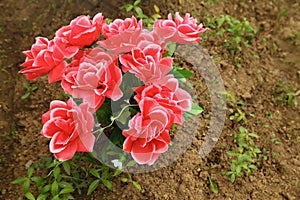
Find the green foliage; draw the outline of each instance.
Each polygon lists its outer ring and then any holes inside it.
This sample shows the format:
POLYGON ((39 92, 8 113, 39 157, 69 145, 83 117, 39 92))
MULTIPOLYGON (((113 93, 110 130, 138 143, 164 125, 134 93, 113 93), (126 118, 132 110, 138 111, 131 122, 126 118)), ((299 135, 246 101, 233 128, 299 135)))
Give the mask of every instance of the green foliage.
POLYGON ((258 169, 257 168, 256 164, 259 159, 259 154, 261 154, 261 151, 259 147, 255 146, 254 140, 252 139, 257 139, 259 136, 255 133, 250 132, 245 128, 243 126, 239 126, 239 133, 233 133, 232 135, 234 139, 234 143, 236 143, 238 148, 232 151, 228 151, 227 154, 232 158, 231 161, 230 170, 225 173, 230 179, 233 183, 235 181, 237 177, 241 177, 245 174, 249 176, 250 174, 251 176, 251 170, 256 169, 258 169))
POLYGON ((99 109, 96 111, 97 121, 102 123, 100 124, 103 125, 101 126, 106 125, 110 123, 110 117, 112 116, 111 105, 111 101, 109 99, 105 99, 104 103, 101 105, 101 109, 99 109))
POLYGON ((214 181, 212 180, 210 176, 208 178, 209 185, 213 193, 217 194, 218 192, 218 188, 214 181))
POLYGON ((26 99, 30 96, 32 92, 36 91, 38 88, 37 86, 32 86, 32 87, 28 85, 28 84, 24 82, 23 85, 23 86, 26 90, 26 93, 20 98, 22 99, 26 99))
POLYGON ((297 106, 298 104, 297 96, 299 95, 299 91, 295 92, 293 90, 293 85, 286 82, 281 82, 277 84, 273 93, 274 99, 274 101, 278 103, 290 105, 294 105, 297 106))
POLYGON ((232 109, 234 108, 230 108, 228 109, 230 113, 229 119, 233 121, 238 122, 242 121, 247 122, 247 118, 245 113, 242 109, 238 108, 232 109))
POLYGON ((234 58, 234 62, 236 66, 240 67, 240 58, 236 55, 240 52, 252 42, 256 34, 257 34, 257 30, 251 26, 250 22, 245 18, 241 21, 229 15, 220 15, 212 18, 208 15, 206 18, 207 23, 207 27, 211 28, 216 30, 216 34, 224 39, 224 45, 227 49, 230 55, 235 57, 234 58))
POLYGON ((158 12, 159 12, 159 7, 158 9, 157 5, 154 5, 154 8, 157 13, 149 17, 146 15, 144 13, 142 9, 139 5, 141 2, 141 0, 137 0, 132 4, 124 4, 121 8, 126 10, 126 12, 131 12, 131 11, 135 12, 135 17, 138 19, 142 19, 143 23, 147 24, 149 28, 153 25, 155 20, 161 17, 158 12))
POLYGON ((289 37, 292 44, 297 46, 298 45, 300 44, 300 30, 296 32, 291 34, 290 35, 289 37))
POLYGON ((202 113, 203 112, 203 108, 198 105, 199 104, 193 103, 192 102, 192 106, 190 110, 185 113, 184 112, 184 117, 185 119, 189 117, 196 116, 202 113))
MULTIPOLYGON (((244 104, 246 104, 242 101, 237 101, 234 95, 228 92, 227 92, 223 94, 226 95, 227 102, 228 108, 229 113, 230 111, 229 118, 230 120, 235 122, 237 123, 242 122, 246 123, 247 121, 246 113, 245 111, 244 104)), ((252 115, 253 117, 253 114, 249 114, 252 115)))
MULTIPOLYGON (((112 190, 112 184, 110 180, 114 177, 119 176, 122 172, 122 170, 117 170, 114 172, 107 166, 103 165, 93 158, 83 154, 76 154, 72 160, 62 162, 48 158, 44 158, 38 163, 33 165, 28 168, 27 177, 21 177, 14 180, 11 184, 22 184, 22 191, 24 196, 28 199, 50 199, 54 200, 56 199, 61 200, 70 199, 74 199, 75 192, 80 195, 82 192, 87 190, 87 195, 91 195, 94 190, 101 184, 105 185, 108 189, 112 190), (39 195, 36 198, 34 195, 37 191, 39 195)), ((138 185, 138 183, 133 183, 134 185, 138 185)))
POLYGON ((129 176, 128 178, 123 178, 125 177, 120 178, 121 181, 125 183, 132 183, 134 187, 140 191, 142 190, 142 189, 141 185, 137 182, 132 180, 133 179, 129 176))
POLYGON ((172 71, 171 69, 170 74, 173 74, 176 79, 178 79, 179 82, 186 83, 186 79, 192 76, 194 74, 190 71, 179 67, 173 66, 172 71))
POLYGON ((57 4, 55 2, 51 2, 51 7, 55 13, 56 11, 57 13, 57 4))

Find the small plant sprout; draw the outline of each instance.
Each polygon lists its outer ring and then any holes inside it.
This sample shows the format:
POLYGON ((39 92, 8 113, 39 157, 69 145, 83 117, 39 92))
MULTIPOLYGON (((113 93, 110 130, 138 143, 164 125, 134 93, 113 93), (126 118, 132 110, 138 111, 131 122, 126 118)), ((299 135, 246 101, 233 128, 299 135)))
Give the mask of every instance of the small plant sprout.
POLYGON ((213 179, 209 176, 208 179, 209 185, 213 193, 217 194, 219 192, 218 189, 217 185, 216 184, 213 179))
POLYGON ((38 88, 37 86, 32 86, 32 87, 27 84, 28 83, 23 83, 23 87, 27 90, 25 94, 20 98, 22 99, 26 99, 30 96, 32 92, 36 91, 38 88))
POLYGON ((298 31, 297 32, 293 34, 290 34, 289 38, 290 36, 290 40, 292 44, 297 46, 298 45, 300 44, 300 30, 298 31))
POLYGON ((230 178, 231 182, 235 181, 237 177, 241 177, 245 174, 249 176, 250 174, 251 176, 251 170, 256 169, 258 169, 257 168, 256 164, 259 159, 259 154, 261 154, 261 151, 259 147, 255 146, 254 140, 253 139, 258 137, 259 136, 255 133, 250 133, 247 129, 240 125, 239 129, 239 133, 233 133, 234 141, 237 145, 237 149, 232 151, 228 151, 227 154, 231 157, 232 157, 231 161, 230 170, 224 173, 230 178))
POLYGON ((159 18, 161 18, 160 13, 159 15, 160 10, 158 6, 156 5, 154 5, 154 8, 156 12, 152 17, 147 17, 149 16, 145 15, 142 9, 139 5, 141 2, 141 0, 137 0, 132 4, 124 4, 121 8, 125 9, 127 13, 128 12, 134 11, 136 14, 136 18, 138 19, 142 19, 144 23, 148 25, 148 27, 152 26, 155 20, 159 18))
POLYGON ((299 90, 296 92, 294 92, 294 88, 292 84, 285 82, 281 82, 277 84, 273 93, 275 102, 278 102, 282 104, 292 105, 297 106, 298 104, 297 96, 300 94, 300 90, 299 90))
POLYGON ((229 53, 233 58, 233 60, 236 66, 239 67, 241 66, 240 61, 241 63, 241 59, 238 55, 238 53, 242 51, 245 48, 252 42, 254 38, 257 33, 257 30, 251 26, 250 22, 245 18, 244 17, 241 21, 229 15, 221 15, 211 18, 208 14, 207 19, 207 26, 212 29, 217 29, 217 30, 216 34, 220 36, 224 39, 224 45, 227 49, 229 53))

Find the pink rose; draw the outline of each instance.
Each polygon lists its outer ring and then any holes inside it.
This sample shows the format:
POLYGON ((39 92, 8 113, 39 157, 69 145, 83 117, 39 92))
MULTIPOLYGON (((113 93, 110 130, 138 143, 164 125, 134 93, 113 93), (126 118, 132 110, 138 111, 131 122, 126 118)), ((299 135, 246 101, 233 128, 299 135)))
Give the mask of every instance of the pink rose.
POLYGON ((103 34, 105 38, 110 38, 116 35, 119 35, 124 32, 131 33, 136 31, 137 30, 141 30, 142 28, 142 21, 141 19, 138 23, 137 20, 133 15, 132 18, 126 18, 125 20, 119 19, 114 20, 111 24, 104 24, 102 28, 102 34, 103 34))
POLYGON ((112 51, 117 54, 129 52, 135 47, 139 45, 142 42, 147 41, 156 44, 160 45, 163 49, 165 42, 157 35, 153 32, 146 29, 137 29, 135 30, 129 31, 125 31, 111 37, 105 40, 99 41, 96 43, 98 44, 104 48, 105 48, 112 51))
POLYGON ((159 35, 167 40, 175 42, 181 44, 189 44, 193 42, 200 42, 201 40, 200 36, 199 35, 207 30, 207 28, 203 28, 203 24, 197 25, 197 21, 196 19, 192 17, 187 13, 184 18, 181 17, 177 11, 175 15, 175 19, 173 22, 172 15, 170 14, 168 15, 168 19, 166 20, 159 20, 155 21, 154 26, 154 32, 155 32, 159 35))
POLYGON ((129 72, 133 73, 145 83, 150 83, 160 79, 166 75, 172 68, 172 58, 162 58, 162 49, 159 45, 146 41, 142 41, 137 47, 133 48, 131 52, 127 54, 120 55, 120 61, 122 65, 122 70, 125 72, 129 71, 129 72), (140 48, 140 46, 143 47, 144 48, 140 48))
POLYGON ((122 81, 122 75, 121 71, 118 66, 118 61, 117 57, 113 54, 106 52, 100 48, 96 48, 92 50, 80 64, 72 94, 74 97, 81 98, 89 104, 90 108, 95 110, 99 108, 102 104, 106 97, 110 98, 115 101, 123 96, 122 92, 119 87, 122 81))
POLYGON ((142 86, 134 89, 136 93, 135 100, 139 103, 145 98, 151 98, 155 100, 158 104, 167 109, 170 114, 174 117, 174 123, 183 124, 184 121, 183 114, 191 109, 192 99, 188 92, 180 88, 179 88, 177 79, 174 78, 173 75, 169 75, 156 82, 158 83, 142 86))
POLYGON ((94 121, 92 113, 88 111, 88 104, 82 104, 77 106, 73 100, 69 99, 67 103, 60 101, 56 100, 51 102, 50 106, 50 110, 42 115, 42 119, 43 127, 41 132, 44 137, 51 138, 50 145, 50 150, 55 156, 58 160, 63 161, 71 159, 74 156, 75 152, 92 152, 95 140, 95 136, 91 133, 94 126, 94 121))
POLYGON ((77 75, 79 68, 80 63, 84 61, 85 57, 90 51, 85 52, 80 50, 76 55, 74 55, 72 62, 68 64, 67 68, 64 73, 63 78, 61 82, 61 85, 65 92, 65 93, 69 94, 73 94, 73 87, 75 84, 77 75))
POLYGON ((172 117, 165 108, 161 106, 154 100, 150 98, 145 97, 140 103, 141 113, 136 114, 129 122, 129 129, 123 130, 123 134, 126 138, 123 145, 123 150, 126 152, 130 152, 135 161, 140 164, 145 164, 152 165, 158 158, 160 154, 165 152, 168 148, 168 144, 170 143, 170 138, 168 130, 169 130, 172 124, 172 117))
POLYGON ((62 80, 61 83, 61 85, 63 89, 65 92, 65 93, 69 94, 73 94, 74 92, 73 88, 76 82, 77 72, 78 74, 79 67, 70 67, 66 69, 62 80))
POLYGON ((36 37, 36 43, 32 45, 32 49, 24 52, 26 58, 25 62, 20 65, 26 67, 19 71, 25 74, 28 80, 34 80, 39 77, 45 75, 49 73, 48 79, 50 83, 60 80, 67 64, 63 59, 68 58, 72 56, 77 52, 77 48, 67 47, 65 39, 55 38, 50 41, 46 38, 42 37, 36 37))
POLYGON ((102 28, 102 24, 104 23, 102 14, 98 12, 98 14, 94 16, 93 20, 91 20, 89 16, 79 16, 71 21, 70 25, 60 28, 56 33, 56 37, 60 37, 66 39, 69 43, 70 45, 77 46, 81 48, 85 46, 90 46, 93 42, 97 40, 100 34, 102 28))

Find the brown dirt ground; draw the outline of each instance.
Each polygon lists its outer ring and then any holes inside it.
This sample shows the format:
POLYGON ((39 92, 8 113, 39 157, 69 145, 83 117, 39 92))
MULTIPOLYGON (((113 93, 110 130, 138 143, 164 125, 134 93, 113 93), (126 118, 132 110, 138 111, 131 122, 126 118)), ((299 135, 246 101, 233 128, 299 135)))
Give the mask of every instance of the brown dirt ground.
MULTIPOLYGON (((254 117, 248 116, 248 122, 243 125, 260 136, 256 143, 261 149, 265 148, 268 153, 268 160, 258 163, 258 169, 249 177, 239 178, 233 185, 227 177, 218 172, 228 170, 230 161, 226 151, 233 149, 235 145, 229 134, 237 130, 238 126, 228 119, 221 137, 213 151, 203 160, 199 160, 199 142, 201 135, 207 131, 209 120, 204 118, 202 124, 192 145, 181 158, 170 166, 152 173, 133 175, 133 179, 142 184, 142 191, 138 191, 130 184, 121 183, 118 179, 114 180, 112 192, 102 186, 90 197, 78 197, 78 199, 213 199, 300 199, 300 150, 299 146, 300 134, 299 106, 282 104, 274 100, 277 96, 274 92, 278 83, 284 82, 292 85, 292 92, 300 91, 300 46, 292 44, 290 36, 300 30, 300 18, 298 14, 300 5, 297 0, 261 1, 255 0, 241 1, 237 0, 211 1, 185 0, 181 5, 178 0, 166 1, 150 0, 142 2, 142 7, 148 15, 154 13, 153 4, 159 5, 162 17, 166 17, 167 13, 179 11, 183 13, 190 12, 205 24, 207 15, 229 14, 238 19, 247 18, 259 31, 254 43, 242 53, 242 68, 236 68, 223 45, 224 40, 211 34, 202 44, 207 49, 214 59, 221 73, 227 90, 236 95, 237 99, 244 101, 247 113, 255 113, 254 117), (209 176, 215 181, 219 189, 219 194, 214 194, 207 183, 209 176), (281 20, 277 22, 277 15, 285 8, 286 13, 281 20), (270 111, 273 117, 265 117, 270 111), (273 139, 278 140, 279 144, 274 144, 273 139), (216 163, 216 168, 208 169, 216 163)), ((0 199, 17 199, 21 192, 20 187, 9 183, 16 178, 26 175, 26 165, 36 162, 43 156, 51 156, 48 151, 48 141, 40 136, 39 132, 41 128, 41 114, 47 111, 50 102, 55 99, 63 99, 63 94, 59 84, 48 85, 46 76, 30 83, 18 71, 25 58, 21 52, 30 48, 36 36, 53 37, 54 31, 78 15, 85 14, 92 16, 98 12, 102 12, 105 16, 113 19, 119 17, 123 18, 132 15, 119 9, 123 1, 74 1, 70 6, 66 1, 42 0, 1 0, 0 5, 0 138, 1 153, 0 158, 0 199), (24 82, 33 85, 38 86, 38 90, 32 93, 28 99, 21 101, 21 96, 26 92, 23 86, 24 82), (51 7, 52 2, 56 2, 56 10, 51 7)), ((203 116, 209 114, 207 99, 203 98, 201 102, 205 109, 203 116)))

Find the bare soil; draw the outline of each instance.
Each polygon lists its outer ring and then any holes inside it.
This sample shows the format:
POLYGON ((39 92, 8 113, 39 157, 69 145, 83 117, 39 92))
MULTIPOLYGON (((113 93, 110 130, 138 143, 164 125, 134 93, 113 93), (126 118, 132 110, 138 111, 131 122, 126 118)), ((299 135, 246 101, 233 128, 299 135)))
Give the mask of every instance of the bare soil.
MULTIPOLYGON (((113 180, 113 191, 101 187, 91 196, 83 196, 78 199, 219 199, 300 199, 300 114, 299 105, 282 103, 278 100, 284 93, 276 93, 279 84, 292 86, 284 91, 299 93, 300 87, 300 45, 295 43, 291 35, 300 30, 300 19, 299 15, 300 3, 296 0, 261 1, 255 0, 242 1, 236 0, 213 1, 183 0, 181 4, 178 0, 166 1, 150 0, 142 2, 141 6, 147 15, 155 13, 153 6, 155 3, 160 9, 160 14, 165 18, 169 12, 192 13, 197 19, 205 24, 207 20, 207 14, 214 16, 221 14, 228 14, 240 20, 244 18, 250 21, 251 25, 259 30, 254 42, 240 53, 242 67, 236 68, 224 45, 224 38, 216 36, 214 30, 202 44, 208 51, 213 58, 222 75, 225 84, 226 90, 235 95, 237 99, 245 102, 246 113, 252 113, 252 116, 247 115, 248 121, 244 125, 247 129, 257 133, 260 137, 254 143, 262 149, 266 149, 267 160, 261 160, 252 175, 238 178, 234 184, 220 172, 230 170, 230 158, 226 152, 237 147, 230 134, 238 131, 238 125, 227 118, 221 137, 212 152, 203 160, 199 159, 200 138, 207 132, 210 119, 205 117, 210 114, 207 92, 203 92, 203 97, 200 101, 205 110, 202 116, 201 126, 198 131, 193 143, 183 156, 170 166, 155 172, 133 175, 133 179, 141 184, 143 190, 139 191, 131 184, 122 183, 117 179, 113 180), (209 177, 214 180, 219 190, 218 194, 214 194, 209 187, 208 181, 209 177), (283 9, 287 9, 285 15, 278 21, 278 15, 283 9)), ((119 0, 111 1, 80 1, 74 0, 71 5, 67 1, 49 0, 1 0, 0 5, 0 156, 0 199, 17 199, 21 194, 20 186, 12 185, 11 181, 18 177, 25 176, 27 167, 44 156, 52 156, 48 149, 48 141, 40 135, 42 113, 48 110, 49 104, 52 100, 65 98, 59 84, 47 85, 47 77, 43 77, 35 81, 28 82, 23 75, 18 73, 21 64, 25 58, 21 51, 30 49, 36 36, 53 37, 55 30, 68 23, 78 15, 85 14, 92 16, 96 13, 101 12, 110 19, 130 17, 132 13, 127 13, 119 8, 124 2, 119 0), (39 87, 26 99, 22 101, 21 96, 27 92, 22 83, 39 87)), ((300 104, 299 95, 295 96, 300 104)), ((201 88, 205 91, 205 85, 201 88)))

